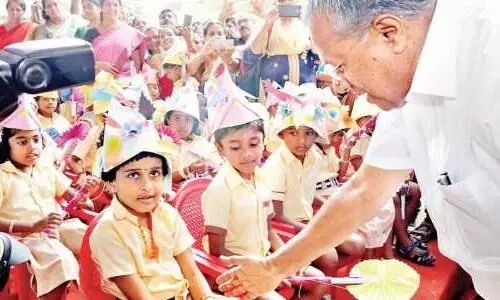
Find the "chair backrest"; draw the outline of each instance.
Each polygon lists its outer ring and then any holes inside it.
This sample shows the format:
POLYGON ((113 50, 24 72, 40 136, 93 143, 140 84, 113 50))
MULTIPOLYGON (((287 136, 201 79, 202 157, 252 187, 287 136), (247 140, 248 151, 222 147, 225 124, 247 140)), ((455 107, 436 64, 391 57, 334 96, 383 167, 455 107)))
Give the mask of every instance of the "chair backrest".
POLYGON ((184 183, 177 193, 174 200, 176 208, 186 224, 191 234, 195 240, 194 248, 198 249, 202 249, 202 240, 204 233, 204 219, 201 206, 201 196, 211 182, 212 178, 197 178, 184 183))
POLYGON ((91 223, 87 229, 85 235, 84 235, 80 252, 80 256, 79 260, 80 264, 80 279, 81 287, 86 299, 112 300, 116 299, 114 297, 106 293, 102 290, 101 283, 101 278, 99 270, 97 265, 92 258, 92 253, 90 247, 89 239, 95 227, 102 215, 103 214, 99 214, 91 223))

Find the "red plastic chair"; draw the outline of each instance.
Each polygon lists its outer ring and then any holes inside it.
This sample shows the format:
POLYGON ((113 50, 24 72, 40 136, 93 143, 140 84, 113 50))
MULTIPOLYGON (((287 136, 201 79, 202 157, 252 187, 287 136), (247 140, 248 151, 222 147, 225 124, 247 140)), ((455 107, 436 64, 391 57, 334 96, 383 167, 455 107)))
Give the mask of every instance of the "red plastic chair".
POLYGON ((31 274, 28 269, 27 263, 26 263, 16 266, 11 269, 8 287, 4 290, 8 290, 9 298, 12 294, 15 298, 16 296, 18 300, 36 300, 37 298, 35 291, 31 288, 31 274))
POLYGON ((211 182, 212 178, 198 178, 185 182, 177 192, 174 201, 176 208, 186 224, 195 241, 194 248, 198 249, 202 249, 202 240, 204 233, 204 219, 201 206, 201 196, 211 182))
POLYGON ((113 300, 116 298, 106 293, 102 290, 101 283, 101 276, 97 265, 93 259, 90 247, 89 238, 92 233, 102 214, 94 219, 90 224, 83 238, 80 254, 79 263, 80 261, 80 278, 81 288, 84 294, 86 299, 107 300, 113 300))

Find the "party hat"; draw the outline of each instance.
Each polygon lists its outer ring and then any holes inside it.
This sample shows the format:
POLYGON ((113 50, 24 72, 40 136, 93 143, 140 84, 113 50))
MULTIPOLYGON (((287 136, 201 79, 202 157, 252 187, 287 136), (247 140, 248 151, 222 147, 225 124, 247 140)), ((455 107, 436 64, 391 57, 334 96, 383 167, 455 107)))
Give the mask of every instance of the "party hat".
POLYGON ((103 164, 103 170, 107 172, 120 165, 138 154, 142 152, 148 152, 158 154, 164 157, 168 164, 168 157, 172 152, 176 148, 161 140, 159 135, 155 127, 152 122, 147 120, 138 112, 122 105, 117 101, 112 101, 106 123, 104 141, 103 164))
POLYGON ((361 118, 366 117, 370 117, 378 114, 381 110, 377 105, 368 102, 368 99, 366 94, 364 94, 356 99, 351 116, 354 121, 358 120, 361 118))
POLYGON ((96 75, 95 80, 90 97, 91 97, 93 105, 93 111, 97 114, 101 114, 106 112, 110 108, 111 99, 115 97, 118 93, 122 91, 122 87, 112 74, 107 72, 101 71, 96 75))
POLYGON ((186 64, 185 55, 185 51, 176 48, 174 49, 169 49, 165 55, 164 59, 163 60, 162 65, 166 65, 166 64, 170 65, 183 66, 186 64))
POLYGON ((37 130, 41 128, 41 125, 35 113, 31 104, 32 98, 30 101, 31 96, 29 96, 24 94, 19 97, 18 108, 0 123, 0 127, 5 128, 17 129, 22 130, 37 130))
POLYGON ((46 92, 34 95, 35 97, 46 98, 55 99, 59 99, 60 97, 58 91, 49 91, 47 92, 46 92))
POLYGON ((179 111, 187 114, 195 118, 200 123, 200 115, 199 106, 198 93, 194 91, 187 87, 180 87, 175 89, 171 97, 170 97, 165 101, 166 105, 165 115, 172 111, 179 111))
POLYGON ((277 101, 277 113, 273 121, 274 134, 278 134, 287 128, 304 126, 314 129, 318 136, 318 142, 326 144, 328 143, 326 136, 326 121, 325 114, 321 106, 322 102, 322 92, 314 86, 310 85, 306 85, 298 86, 288 82, 283 89, 278 89, 268 84, 265 87, 268 94, 268 99, 275 97, 273 101, 277 101))
POLYGON ((232 127, 249 123, 253 121, 259 120, 268 121, 268 114, 264 106, 258 103, 249 103, 246 98, 248 94, 237 87, 231 79, 226 66, 220 63, 215 69, 210 79, 210 87, 205 90, 208 97, 209 122, 212 135, 216 131, 220 129, 232 127))

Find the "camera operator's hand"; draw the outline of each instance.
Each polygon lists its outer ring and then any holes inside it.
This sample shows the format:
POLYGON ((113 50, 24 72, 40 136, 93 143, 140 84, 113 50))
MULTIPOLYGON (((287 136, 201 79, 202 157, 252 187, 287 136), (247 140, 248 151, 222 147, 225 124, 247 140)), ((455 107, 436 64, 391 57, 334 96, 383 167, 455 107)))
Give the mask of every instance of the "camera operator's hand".
POLYGON ((57 227, 61 224, 62 220, 62 218, 60 214, 56 213, 51 213, 46 217, 41 219, 33 223, 32 228, 32 233, 38 233, 43 232, 47 234, 50 238, 58 238, 57 229, 57 227))
POLYGON ((116 76, 118 73, 119 72, 117 68, 112 64, 108 62, 101 61, 97 61, 95 66, 96 70, 97 73, 101 71, 104 71, 112 74, 116 76))
POLYGON ((190 28, 186 26, 179 26, 178 29, 179 35, 183 37, 186 41, 190 41, 192 38, 192 32, 191 28, 190 28))
POLYGON ((279 12, 277 8, 276 8, 272 10, 265 16, 265 23, 264 28, 266 28, 268 29, 272 27, 275 22, 279 19, 279 12))

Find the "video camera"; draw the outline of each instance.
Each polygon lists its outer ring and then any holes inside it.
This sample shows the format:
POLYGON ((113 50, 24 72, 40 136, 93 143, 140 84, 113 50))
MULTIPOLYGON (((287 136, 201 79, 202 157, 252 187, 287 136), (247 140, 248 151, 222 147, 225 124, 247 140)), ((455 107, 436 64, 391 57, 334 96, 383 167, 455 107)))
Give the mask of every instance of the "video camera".
POLYGON ((17 108, 19 95, 23 93, 35 94, 94 82, 95 74, 95 60, 91 45, 83 40, 71 39, 63 39, 43 40, 26 42, 10 45, 0 52, 0 121, 6 118, 17 108))

